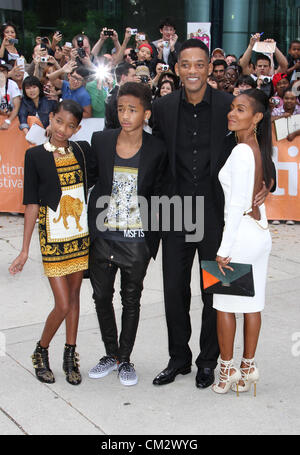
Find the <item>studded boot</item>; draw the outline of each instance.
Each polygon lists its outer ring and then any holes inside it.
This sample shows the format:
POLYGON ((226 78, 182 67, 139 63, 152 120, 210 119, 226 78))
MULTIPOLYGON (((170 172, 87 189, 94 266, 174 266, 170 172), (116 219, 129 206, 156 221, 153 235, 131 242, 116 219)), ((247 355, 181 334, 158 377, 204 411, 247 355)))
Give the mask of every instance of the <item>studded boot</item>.
POLYGON ((73 385, 78 385, 81 383, 82 379, 79 369, 79 354, 75 351, 76 345, 73 345, 65 344, 64 354, 63 361, 63 369, 66 375, 66 378, 67 382, 73 385))
POLYGON ((50 368, 49 361, 48 352, 48 348, 43 348, 40 344, 40 342, 38 342, 35 350, 32 356, 31 355, 33 365, 35 369, 35 373, 38 380, 44 383, 53 384, 55 380, 53 373, 50 368))

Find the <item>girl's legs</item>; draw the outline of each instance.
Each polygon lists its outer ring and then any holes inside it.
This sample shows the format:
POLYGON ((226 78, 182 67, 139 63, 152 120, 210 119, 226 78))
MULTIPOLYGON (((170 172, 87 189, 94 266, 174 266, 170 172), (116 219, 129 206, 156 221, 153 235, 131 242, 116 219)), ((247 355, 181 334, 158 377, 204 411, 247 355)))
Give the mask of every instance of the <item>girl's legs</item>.
POLYGON ((49 315, 46 321, 45 325, 40 342, 40 345, 43 347, 48 348, 49 344, 63 321, 66 317, 70 309, 70 293, 68 281, 66 275, 61 277, 49 277, 49 282, 54 296, 55 304, 54 308, 49 315))
POLYGON ((49 278, 50 285, 54 296, 55 306, 47 318, 43 333, 40 342, 41 346, 47 348, 64 319, 66 320, 66 342, 75 346, 76 342, 79 316, 79 295, 83 276, 83 272, 77 272, 72 274, 60 277, 55 277, 49 278))
POLYGON ((71 345, 75 345, 77 336, 79 319, 80 309, 80 290, 82 282, 83 276, 83 271, 67 275, 67 279, 69 288, 69 311, 65 318, 66 324, 66 343, 71 345))

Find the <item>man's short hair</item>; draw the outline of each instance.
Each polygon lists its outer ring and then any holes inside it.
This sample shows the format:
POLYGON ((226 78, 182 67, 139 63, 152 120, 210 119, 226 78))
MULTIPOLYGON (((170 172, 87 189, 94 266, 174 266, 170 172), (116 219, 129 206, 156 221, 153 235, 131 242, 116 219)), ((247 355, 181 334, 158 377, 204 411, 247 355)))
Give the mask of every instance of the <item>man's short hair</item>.
POLYGON ((216 66, 221 66, 221 64, 224 68, 224 71, 228 66, 225 60, 222 59, 218 59, 214 61, 213 64, 213 70, 214 70, 216 66))
POLYGON ((268 61, 268 62, 271 67, 271 60, 268 56, 264 55, 266 54, 258 53, 256 57, 256 60, 255 65, 257 65, 257 63, 259 60, 263 60, 268 61))
POLYGON ((135 67, 131 64, 127 62, 122 62, 116 67, 115 72, 117 82, 119 83, 121 80, 122 75, 124 75, 128 76, 130 68, 135 70, 135 67))
POLYGON ((160 21, 159 28, 160 30, 163 29, 164 26, 168 26, 173 27, 176 31, 176 27, 174 19, 170 17, 168 17, 160 21))
POLYGON ((199 48, 203 50, 206 54, 208 59, 209 59, 209 50, 207 46, 200 40, 196 39, 188 39, 182 44, 178 55, 178 59, 180 59, 180 56, 181 52, 187 49, 192 48, 199 48))
POLYGON ((150 87, 145 84, 140 83, 136 82, 127 82, 121 86, 118 93, 118 99, 122 96, 128 96, 130 95, 135 97, 139 99, 144 108, 144 110, 151 110, 152 100, 152 93, 150 87))

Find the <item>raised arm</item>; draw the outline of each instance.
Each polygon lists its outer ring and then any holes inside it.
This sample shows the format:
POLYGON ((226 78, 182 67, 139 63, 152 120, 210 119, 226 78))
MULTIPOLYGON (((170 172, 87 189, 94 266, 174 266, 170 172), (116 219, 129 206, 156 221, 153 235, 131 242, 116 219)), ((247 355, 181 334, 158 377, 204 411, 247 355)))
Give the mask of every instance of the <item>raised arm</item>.
POLYGON ((132 35, 131 34, 131 28, 129 27, 127 27, 125 31, 124 39, 122 44, 117 51, 113 57, 114 63, 114 65, 116 65, 120 63, 123 59, 124 54, 125 50, 126 49, 132 35))
POLYGON ((77 67, 77 63, 71 60, 61 68, 54 72, 47 75, 48 79, 53 83, 56 88, 62 88, 63 82, 61 79, 59 79, 61 75, 66 74, 72 73, 75 68, 77 67))
POLYGON ((260 39, 260 33, 256 33, 255 35, 251 36, 249 44, 245 52, 241 58, 240 57, 239 63, 242 68, 243 72, 243 74, 247 75, 250 74, 249 65, 251 58, 252 53, 255 43, 259 41, 260 39))

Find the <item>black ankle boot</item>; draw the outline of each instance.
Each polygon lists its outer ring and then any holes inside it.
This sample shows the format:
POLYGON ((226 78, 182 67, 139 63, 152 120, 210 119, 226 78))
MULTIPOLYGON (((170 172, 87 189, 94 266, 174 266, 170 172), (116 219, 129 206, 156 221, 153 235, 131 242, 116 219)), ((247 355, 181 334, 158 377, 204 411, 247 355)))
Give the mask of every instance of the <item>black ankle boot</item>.
POLYGON ((34 366, 36 375, 38 380, 44 383, 53 384, 55 380, 53 373, 50 368, 49 361, 48 352, 48 348, 43 348, 40 344, 40 342, 38 342, 35 350, 32 356, 31 355, 33 366, 34 366))
POLYGON ((81 383, 82 379, 79 369, 79 354, 75 352, 76 345, 71 345, 65 344, 64 354, 63 361, 63 369, 66 375, 66 381, 73 385, 78 385, 81 383))

